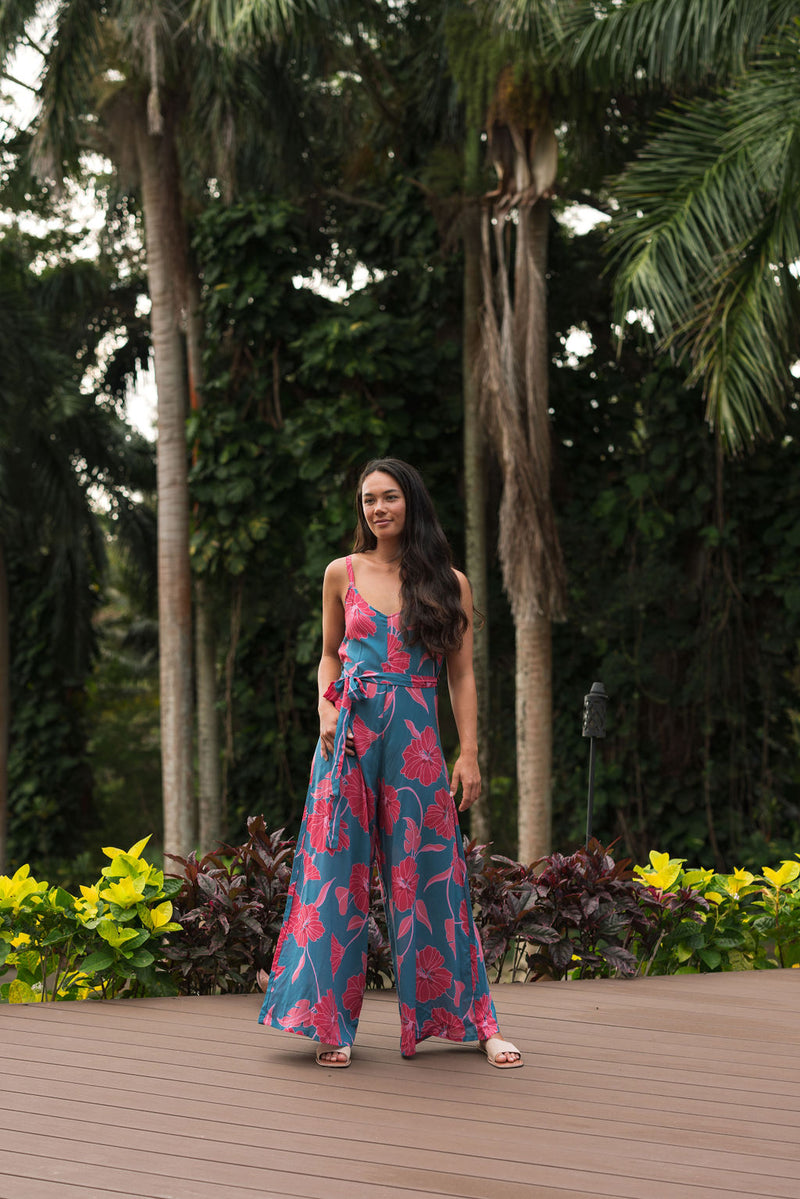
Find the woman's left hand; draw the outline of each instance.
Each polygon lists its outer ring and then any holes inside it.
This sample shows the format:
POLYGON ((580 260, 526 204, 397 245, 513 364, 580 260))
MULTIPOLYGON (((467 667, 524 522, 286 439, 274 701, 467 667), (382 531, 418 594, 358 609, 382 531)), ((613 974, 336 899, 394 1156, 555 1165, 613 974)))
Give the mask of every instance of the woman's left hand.
POLYGON ((463 812, 469 809, 480 796, 481 792, 481 780, 477 754, 461 754, 454 765, 451 777, 450 794, 454 800, 460 784, 462 789, 462 797, 457 811, 463 812))

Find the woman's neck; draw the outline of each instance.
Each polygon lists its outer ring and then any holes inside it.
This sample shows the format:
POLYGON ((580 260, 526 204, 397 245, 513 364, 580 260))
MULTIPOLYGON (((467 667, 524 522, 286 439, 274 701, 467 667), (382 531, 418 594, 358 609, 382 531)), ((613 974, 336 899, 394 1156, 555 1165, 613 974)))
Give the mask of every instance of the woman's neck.
POLYGON ((398 545, 390 545, 380 544, 368 552, 373 565, 387 569, 387 571, 399 565, 402 555, 402 551, 398 545))

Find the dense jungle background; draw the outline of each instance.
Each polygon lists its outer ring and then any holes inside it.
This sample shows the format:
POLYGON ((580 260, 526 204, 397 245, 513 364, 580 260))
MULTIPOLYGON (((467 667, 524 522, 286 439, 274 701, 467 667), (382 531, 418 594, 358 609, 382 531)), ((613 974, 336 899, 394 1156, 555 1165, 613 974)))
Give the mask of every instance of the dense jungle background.
MULTIPOLYGON (((582 5, 375 4, 349 14, 346 6, 310 6, 306 22, 268 24, 269 5, 239 5, 239 25, 224 25, 226 6, 156 3, 160 23, 135 25, 134 5, 83 3, 84 34, 78 33, 79 4, 1 6, 5 71, 0 204, 0 621, 8 630, 1 721, 7 729, 7 870, 29 861, 35 873, 70 883, 106 845, 127 846, 150 832, 163 845, 158 583, 156 443, 130 425, 133 397, 147 388, 157 308, 154 255, 140 130, 126 106, 161 104, 161 130, 146 135, 175 150, 160 162, 180 212, 169 273, 198 304, 181 301, 192 584, 212 662, 218 747, 217 826, 224 841, 239 844, 251 814, 296 833, 317 732, 316 683, 323 567, 352 544, 355 481, 368 458, 389 453, 415 463, 432 493, 459 566, 465 566, 464 390, 472 360, 464 338, 470 214, 486 210, 503 184, 497 127, 535 129, 544 111, 558 141, 558 175, 532 198, 546 240, 546 351, 552 504, 564 563, 565 601, 552 630, 552 848, 569 851, 584 839, 588 750, 581 733, 583 695, 600 679, 609 693, 607 736, 599 748, 594 834, 640 862, 653 847, 718 868, 774 862, 800 846, 800 416, 789 369, 797 356, 796 322, 784 346, 784 401, 737 442, 719 414, 708 426, 709 388, 685 342, 660 336, 657 304, 619 307, 620 227, 644 204, 628 173, 668 127, 668 114, 708 102, 714 87, 743 87, 764 37, 797 37, 788 5, 766 5, 774 24, 749 30, 745 51, 674 80, 648 58, 645 27, 612 55, 568 26, 542 33, 531 14, 582 5), (23 71, 39 106, 23 121, 9 85, 23 71)), ((489 652, 488 820, 495 851, 517 856, 515 627, 497 547, 506 465, 488 431, 483 451, 488 589, 484 613, 489 652)), ((791 241, 777 262, 751 213, 752 236, 739 252, 791 267, 791 241)), ((513 252, 526 201, 519 193, 498 219, 513 252)), ((457 739, 442 687, 443 738, 451 760, 457 739)), ((595 5, 599 16, 655 4, 595 5)), ((690 176, 688 152, 663 177, 690 176)), ((196 815, 192 844, 204 853, 203 824, 196 815)))

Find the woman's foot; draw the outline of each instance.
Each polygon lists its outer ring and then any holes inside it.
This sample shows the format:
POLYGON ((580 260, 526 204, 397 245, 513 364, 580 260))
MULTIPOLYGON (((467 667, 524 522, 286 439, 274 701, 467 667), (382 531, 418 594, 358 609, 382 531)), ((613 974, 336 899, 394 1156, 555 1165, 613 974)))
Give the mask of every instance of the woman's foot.
POLYGON ((316 1051, 316 1063, 322 1067, 333 1068, 345 1068, 350 1065, 351 1057, 351 1046, 342 1046, 338 1047, 320 1043, 316 1051))
POLYGON ((490 1065, 502 1069, 520 1068, 524 1065, 520 1051, 510 1042, 503 1040, 498 1033, 484 1041, 479 1041, 479 1048, 485 1054, 490 1065))

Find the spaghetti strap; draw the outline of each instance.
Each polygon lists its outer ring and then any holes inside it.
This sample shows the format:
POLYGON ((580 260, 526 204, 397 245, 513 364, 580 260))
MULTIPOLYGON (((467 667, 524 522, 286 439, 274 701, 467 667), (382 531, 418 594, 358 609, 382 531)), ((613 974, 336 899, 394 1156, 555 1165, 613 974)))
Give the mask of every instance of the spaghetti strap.
POLYGON ((355 583, 354 574, 351 555, 346 555, 346 563, 347 571, 349 582, 351 586, 355 587, 355 583))

